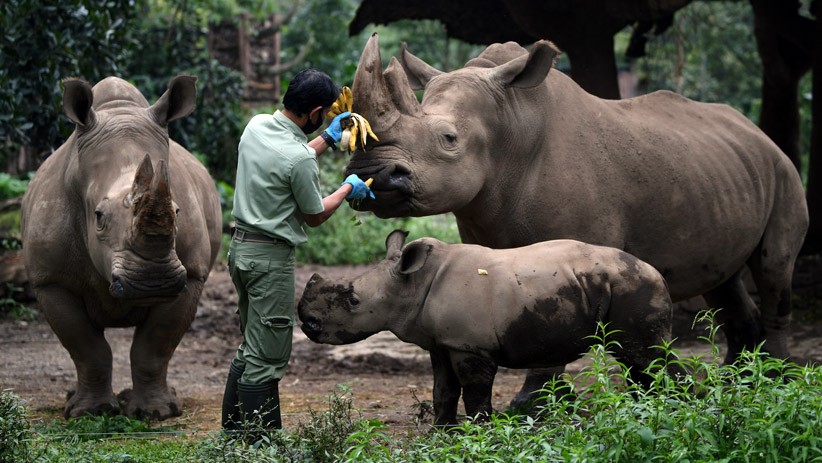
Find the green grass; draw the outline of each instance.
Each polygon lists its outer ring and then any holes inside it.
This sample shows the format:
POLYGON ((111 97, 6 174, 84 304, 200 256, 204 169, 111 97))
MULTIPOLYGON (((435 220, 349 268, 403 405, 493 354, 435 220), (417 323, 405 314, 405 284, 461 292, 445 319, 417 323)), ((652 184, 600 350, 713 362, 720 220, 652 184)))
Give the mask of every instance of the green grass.
POLYGON ((310 412, 310 419, 293 429, 272 433, 252 446, 216 435, 186 436, 181 431, 123 418, 95 418, 28 426, 22 404, 8 392, 3 393, 0 423, 0 461, 105 462, 205 461, 225 462, 583 462, 822 462, 822 368, 811 366, 800 366, 766 356, 757 351, 746 353, 737 365, 719 365, 719 350, 713 342, 716 327, 712 325, 704 338, 714 349, 704 357, 679 358, 671 350, 672 360, 694 374, 676 382, 664 372, 661 363, 648 369, 655 379, 648 391, 629 383, 624 367, 607 354, 614 344, 607 335, 602 335, 603 344, 589 350, 590 364, 574 376, 567 376, 572 388, 560 381, 545 385, 545 405, 536 416, 500 413, 481 424, 468 419, 462 425, 447 431, 421 426, 416 430, 400 432, 377 420, 366 420, 353 408, 349 390, 343 388, 329 397, 327 410, 310 412), (557 399, 560 390, 572 395, 557 399))

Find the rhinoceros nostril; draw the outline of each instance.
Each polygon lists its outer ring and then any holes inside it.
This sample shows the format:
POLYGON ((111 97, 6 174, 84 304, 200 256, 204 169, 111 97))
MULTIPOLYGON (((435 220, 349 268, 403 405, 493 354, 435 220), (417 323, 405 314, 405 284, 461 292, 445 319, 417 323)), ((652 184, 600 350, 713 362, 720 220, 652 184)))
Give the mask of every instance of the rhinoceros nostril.
POLYGON ((304 332, 309 333, 318 333, 321 329, 320 321, 314 317, 306 317, 303 321, 302 328, 304 332))
POLYGON ((123 297, 125 291, 121 281, 119 277, 113 277, 109 290, 110 294, 115 297, 123 297))

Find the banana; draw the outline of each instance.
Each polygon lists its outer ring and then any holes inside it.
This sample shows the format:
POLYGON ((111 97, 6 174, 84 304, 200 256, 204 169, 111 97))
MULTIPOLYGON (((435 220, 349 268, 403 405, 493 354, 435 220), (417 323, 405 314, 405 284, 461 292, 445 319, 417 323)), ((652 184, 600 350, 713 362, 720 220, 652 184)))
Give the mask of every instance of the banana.
POLYGON ((336 101, 332 104, 331 108, 328 113, 328 117, 335 117, 341 113, 346 111, 350 112, 353 106, 353 95, 349 87, 344 86, 341 92, 336 101))
POLYGON ((369 122, 362 115, 352 112, 353 106, 353 93, 349 87, 344 86, 336 101, 332 105, 328 113, 328 117, 335 117, 344 112, 350 112, 350 126, 344 129, 339 149, 342 151, 349 151, 353 152, 357 149, 358 139, 362 149, 365 150, 366 143, 369 136, 376 141, 380 140, 373 131, 369 122))
POLYGON ((358 130, 358 126, 356 123, 349 129, 347 129, 350 133, 349 147, 349 151, 354 152, 356 149, 356 145, 357 139, 356 135, 358 130))
POLYGON ((353 108, 353 94, 350 88, 345 85, 342 89, 342 93, 345 104, 344 106, 345 110, 350 112, 353 108))

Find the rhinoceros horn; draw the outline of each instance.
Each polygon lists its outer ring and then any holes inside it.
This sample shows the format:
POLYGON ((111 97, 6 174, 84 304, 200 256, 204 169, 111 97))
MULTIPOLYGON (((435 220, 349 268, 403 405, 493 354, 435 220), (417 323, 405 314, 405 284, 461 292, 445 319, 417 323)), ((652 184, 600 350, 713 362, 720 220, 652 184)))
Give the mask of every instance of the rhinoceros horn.
POLYGON ((379 45, 378 35, 374 33, 367 43, 360 58, 355 76, 352 90, 354 97, 354 111, 362 115, 368 120, 376 133, 388 130, 398 121, 401 115, 417 116, 421 110, 420 105, 409 83, 405 73, 396 58, 392 58, 386 70, 383 74, 379 45))
POLYGON ((165 255, 173 244, 175 236, 175 221, 176 215, 172 201, 172 197, 169 185, 169 175, 166 160, 159 160, 157 172, 154 171, 150 157, 146 154, 136 173, 130 198, 134 216, 132 234, 134 247, 142 256, 155 255, 165 255))

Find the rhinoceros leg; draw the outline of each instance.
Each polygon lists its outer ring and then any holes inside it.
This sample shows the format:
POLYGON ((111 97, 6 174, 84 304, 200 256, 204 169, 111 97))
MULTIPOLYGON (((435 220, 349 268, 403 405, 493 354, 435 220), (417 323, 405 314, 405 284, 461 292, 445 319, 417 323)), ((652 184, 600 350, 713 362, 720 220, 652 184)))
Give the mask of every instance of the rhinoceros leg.
MULTIPOLYGON (((765 339, 764 350, 774 357, 788 359, 790 354, 788 345, 792 306, 791 301, 792 275, 799 246, 790 247, 790 240, 783 239, 802 227, 790 227, 790 217, 786 218, 771 218, 771 223, 777 223, 776 227, 769 227, 764 236, 760 247, 754 254, 749 263, 760 299, 760 307, 763 335, 765 339)), ((801 239, 794 242, 802 243, 801 239)))
POLYGON ((497 365, 492 360, 471 353, 459 352, 451 352, 450 359, 453 368, 461 385, 463 400, 467 416, 481 420, 487 419, 493 411, 491 402, 493 382, 498 369, 497 365))
POLYGON ((721 324, 721 328, 726 336, 727 342, 727 350, 725 358, 725 363, 731 363, 735 361, 743 349, 752 350, 761 341, 762 330, 758 320, 758 312, 755 304, 749 295, 741 278, 741 273, 736 274, 716 288, 705 294, 704 298, 711 308, 719 310, 717 314, 717 322, 721 324))
MULTIPOLYGON (((559 379, 564 372, 564 367, 560 367, 537 369, 528 369, 525 380, 520 390, 511 401, 510 407, 514 409, 527 411, 532 409, 535 401, 540 398, 540 391, 544 388, 545 384, 555 379, 559 379)), ((571 390, 557 391, 558 398, 564 395, 571 390)))
POLYGON ((69 397, 64 412, 66 418, 77 417, 88 414, 97 415, 105 413, 118 414, 120 410, 118 403, 113 393, 111 382, 112 374, 112 352, 104 336, 103 328, 94 324, 88 316, 84 302, 78 297, 63 288, 55 286, 37 287, 37 300, 52 329, 73 360, 77 374, 77 383, 75 391, 69 397))
POLYGON ((203 284, 199 281, 189 280, 186 289, 174 303, 153 307, 145 321, 136 327, 130 355, 131 361, 133 388, 127 399, 127 403, 124 410, 127 415, 137 417, 148 417, 161 420, 182 414, 182 404, 173 390, 168 387, 167 380, 168 364, 175 350, 196 314, 196 306, 203 284))
POLYGON ((434 382, 433 389, 434 424, 438 426, 444 426, 457 424, 456 418, 458 403, 460 395, 460 384, 456 374, 454 371, 447 351, 443 350, 431 350, 430 355, 433 371, 434 382))

